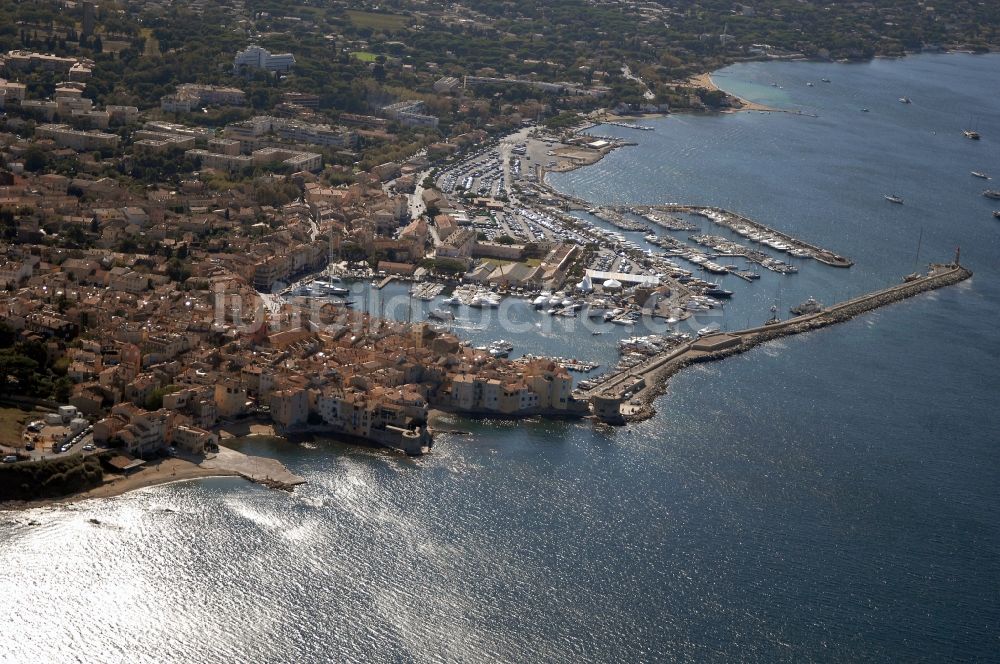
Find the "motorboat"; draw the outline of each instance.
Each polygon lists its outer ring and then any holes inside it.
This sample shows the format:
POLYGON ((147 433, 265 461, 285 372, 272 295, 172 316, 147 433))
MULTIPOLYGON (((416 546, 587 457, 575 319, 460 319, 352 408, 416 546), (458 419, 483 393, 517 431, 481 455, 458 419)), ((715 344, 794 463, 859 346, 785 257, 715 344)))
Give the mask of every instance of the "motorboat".
POLYGON ((794 306, 790 308, 790 312, 795 315, 804 315, 816 313, 822 310, 822 306, 815 298, 811 297, 806 300, 806 301, 799 305, 794 306))
POLYGON ((713 323, 698 330, 697 333, 699 337, 707 336, 716 333, 720 331, 721 327, 718 323, 713 323))
POLYGON ((435 308, 428 313, 428 318, 435 320, 446 322, 452 321, 456 318, 452 312, 445 309, 435 308))

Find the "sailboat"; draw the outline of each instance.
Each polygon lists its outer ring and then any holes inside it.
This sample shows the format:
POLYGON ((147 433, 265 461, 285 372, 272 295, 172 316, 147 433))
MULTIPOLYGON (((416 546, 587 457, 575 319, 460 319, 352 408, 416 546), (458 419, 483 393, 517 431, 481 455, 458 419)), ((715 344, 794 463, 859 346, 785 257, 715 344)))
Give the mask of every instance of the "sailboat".
POLYGON ((906 275, 903 279, 904 282, 910 282, 918 279, 922 276, 916 270, 919 260, 921 246, 922 242, 923 228, 921 225, 918 241, 914 265, 915 270, 913 273, 906 275))

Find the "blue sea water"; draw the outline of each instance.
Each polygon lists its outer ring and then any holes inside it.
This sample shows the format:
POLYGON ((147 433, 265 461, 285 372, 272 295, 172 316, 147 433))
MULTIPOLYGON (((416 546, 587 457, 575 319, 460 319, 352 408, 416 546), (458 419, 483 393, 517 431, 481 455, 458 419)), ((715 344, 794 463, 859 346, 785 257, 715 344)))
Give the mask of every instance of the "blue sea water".
MULTIPOLYGON (((717 661, 996 661, 1000 646, 1000 416, 997 412, 1000 360, 1000 226, 971 169, 1000 176, 1000 56, 933 55, 860 64, 752 63, 727 67, 714 77, 723 89, 794 113, 668 116, 651 133, 601 126, 641 144, 614 152, 594 167, 550 177, 554 187, 596 202, 700 202, 727 207, 856 260, 848 271, 802 261, 797 276, 764 275, 758 283, 724 282, 736 293, 721 322, 732 329, 763 320, 776 300, 785 308, 811 295, 827 303, 896 282, 917 264, 950 259, 958 245, 974 279, 816 332, 775 342, 723 362, 695 367, 673 378, 654 418, 629 428, 605 429, 587 423, 459 421, 470 436, 442 436, 432 454, 417 461, 337 443, 247 442, 243 450, 277 457, 310 482, 288 495, 229 478, 160 486, 114 498, 3 515, 0 519, 0 623, 6 626, 0 661, 717 661), (970 122, 984 135, 978 143, 961 137, 970 122), (891 191, 906 199, 901 207, 881 199, 891 191)), ((515 314, 534 327, 511 340, 522 350, 590 358, 613 357, 612 339, 550 329, 526 307, 515 314)), ((470 321, 466 333, 479 344, 491 334, 470 321)))

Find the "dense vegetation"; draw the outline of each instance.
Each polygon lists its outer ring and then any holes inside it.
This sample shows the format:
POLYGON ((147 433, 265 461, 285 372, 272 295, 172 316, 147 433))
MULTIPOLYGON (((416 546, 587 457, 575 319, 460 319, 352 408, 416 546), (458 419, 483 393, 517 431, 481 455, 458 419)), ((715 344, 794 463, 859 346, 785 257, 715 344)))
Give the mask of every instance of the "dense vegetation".
MULTIPOLYGON (((257 0, 228 4, 183 0, 166 4, 101 2, 96 35, 82 36, 82 3, 69 8, 52 0, 0 4, 0 51, 22 48, 93 58, 96 66, 85 94, 99 104, 127 104, 158 113, 158 100, 184 82, 236 85, 247 92, 248 106, 187 114, 162 114, 169 119, 216 127, 258 112, 273 112, 289 91, 318 95, 320 115, 335 122, 342 113, 374 114, 383 105, 402 98, 423 100, 428 113, 440 118, 440 127, 405 130, 390 124, 393 136, 364 135, 354 152, 328 150, 327 163, 364 167, 405 159, 435 141, 474 129, 501 132, 524 117, 556 117, 553 128, 569 122, 576 111, 653 102, 677 108, 723 106, 726 100, 718 93, 684 87, 688 77, 743 58, 800 56, 827 59, 862 59, 938 46, 984 51, 1000 45, 1000 3, 974 0, 947 0, 933 5, 922 0, 873 0, 866 2, 779 0, 740 3, 729 0, 661 0, 645 3, 587 0, 480 0, 464 3, 428 3, 417 0, 292 0, 257 0), (438 77, 468 75, 517 78, 604 88, 603 96, 539 90, 527 85, 477 85, 460 96, 436 94, 431 86, 438 77), (296 66, 288 74, 234 74, 233 55, 249 43, 296 56, 296 66), (649 87, 622 74, 625 65, 649 87)), ((145 183, 177 178, 168 160, 151 158, 127 163, 130 175, 145 183)), ((50 97, 61 74, 37 71, 18 75, 27 84, 29 98, 50 97)), ((75 162, 49 163, 34 158, 32 167, 74 175, 75 162)))
MULTIPOLYGON (((90 93, 100 103, 129 103, 148 108, 180 82, 233 83, 232 55, 251 40, 276 51, 292 51, 298 60, 292 75, 283 80, 262 74, 241 82, 254 109, 272 108, 284 91, 297 90, 321 95, 321 108, 360 113, 395 97, 400 90, 431 92, 417 76, 434 62, 444 74, 496 73, 589 84, 595 81, 595 71, 608 75, 602 82, 626 97, 635 91, 618 73, 622 64, 629 64, 657 87, 747 54, 747 47, 760 43, 811 57, 864 58, 879 54, 898 54, 932 44, 984 49, 1000 44, 1000 3, 952 0, 931 4, 916 0, 877 0, 869 2, 769 0, 765 3, 734 3, 729 0, 660 0, 659 5, 568 0, 480 0, 443 9, 405 0, 369 4, 328 0, 289 3, 282 0, 248 0, 243 13, 222 4, 180 2, 163 5, 131 3, 120 8, 102 5, 99 34, 89 38, 80 35, 81 5, 67 11, 58 2, 6 3, 0 8, 0 49, 25 48, 91 57, 98 62, 90 93)), ((29 94, 41 91, 56 81, 52 74, 37 73, 29 80, 29 94)))
POLYGON ((37 341, 20 342, 11 328, 4 323, 0 323, 0 396, 9 395, 45 398, 50 397, 60 401, 67 401, 72 391, 72 382, 67 376, 68 362, 64 359, 52 361, 45 345, 37 341))
POLYGON ((31 500, 55 498, 90 489, 100 485, 103 480, 103 470, 100 455, 88 455, 75 454, 66 457, 36 461, 27 461, 11 464, 0 464, 0 501, 19 500, 31 500))

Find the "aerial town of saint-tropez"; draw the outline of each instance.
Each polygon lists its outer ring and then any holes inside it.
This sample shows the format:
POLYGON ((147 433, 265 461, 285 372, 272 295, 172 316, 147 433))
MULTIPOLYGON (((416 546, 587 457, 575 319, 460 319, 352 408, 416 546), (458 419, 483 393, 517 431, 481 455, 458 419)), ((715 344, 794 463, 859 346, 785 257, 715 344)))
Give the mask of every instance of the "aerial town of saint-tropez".
POLYGON ((326 98, 292 86, 301 64, 292 52, 273 52, 247 39, 219 71, 224 84, 184 82, 143 89, 142 96, 162 91, 157 105, 96 104, 95 99, 129 100, 130 94, 110 93, 100 38, 114 37, 98 21, 114 17, 83 2, 79 48, 32 49, 33 33, 22 30, 23 47, 0 55, 0 102, 4 110, 0 196, 5 255, 0 275, 5 360, 4 398, 15 406, 4 425, 14 433, 1 450, 9 463, 95 456, 103 463, 60 475, 51 491, 23 490, 24 499, 94 488, 103 482, 128 486, 165 480, 143 467, 167 457, 173 474, 238 474, 284 487, 303 480, 272 462, 262 471, 253 459, 220 445, 220 440, 251 435, 327 435, 419 455, 432 450, 435 412, 497 417, 590 418, 610 425, 645 418, 666 377, 691 362, 727 356, 771 338, 836 322, 878 305, 969 276, 956 262, 907 279, 910 285, 837 308, 808 301, 786 322, 774 310, 766 325, 735 334, 685 321, 733 295, 713 282, 712 274, 732 274, 751 282, 762 269, 793 276, 796 258, 849 269, 852 260, 724 209, 692 206, 594 206, 552 189, 544 176, 594 164, 629 141, 588 131, 603 123, 638 132, 651 130, 640 117, 671 110, 770 110, 722 93, 695 71, 657 93, 627 68, 610 73, 591 65, 580 81, 501 77, 488 68, 456 76, 434 62, 419 66, 343 47, 345 62, 380 79, 397 74, 427 92, 368 101, 365 112, 322 113, 326 98), (603 369, 584 361, 523 354, 512 360, 508 341, 476 347, 452 326, 458 310, 499 311, 498 338, 507 297, 523 300, 541 316, 577 318, 585 334, 601 335, 595 324, 631 326, 641 319, 664 322, 664 333, 622 340, 623 362, 603 369), (402 282, 411 300, 447 299, 428 314, 386 316, 382 289, 402 282), (738 234, 745 242, 710 234, 691 236, 697 249, 651 233, 652 229, 693 230, 691 214, 738 234), (644 231, 664 252, 644 251, 617 231, 644 231), (517 101, 503 101, 503 90, 517 90, 517 101))

